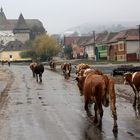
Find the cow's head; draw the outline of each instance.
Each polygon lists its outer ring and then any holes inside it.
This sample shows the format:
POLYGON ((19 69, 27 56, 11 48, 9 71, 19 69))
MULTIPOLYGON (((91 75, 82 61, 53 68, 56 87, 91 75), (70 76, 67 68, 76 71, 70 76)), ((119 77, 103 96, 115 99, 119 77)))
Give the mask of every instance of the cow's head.
POLYGON ((86 69, 91 67, 87 64, 81 63, 82 64, 78 64, 75 68, 76 68, 76 75, 78 76, 82 75, 80 74, 81 72, 81 70, 86 70, 86 69))
POLYGON ((123 81, 125 85, 127 84, 131 84, 132 82, 132 73, 127 73, 129 72, 125 73, 124 72, 123 79, 125 81, 123 81))
POLYGON ((76 77, 77 85, 81 94, 82 96, 83 94, 83 88, 84 82, 86 77, 82 76, 78 76, 80 77, 76 77))

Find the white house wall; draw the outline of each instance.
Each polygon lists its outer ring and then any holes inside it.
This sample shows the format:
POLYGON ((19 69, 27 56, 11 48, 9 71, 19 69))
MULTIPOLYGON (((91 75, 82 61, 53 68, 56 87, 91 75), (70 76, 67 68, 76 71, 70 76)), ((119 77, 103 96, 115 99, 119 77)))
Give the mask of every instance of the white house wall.
POLYGON ((138 57, 139 51, 139 41, 127 41, 126 43, 127 49, 126 47, 127 51, 127 54, 136 53, 138 57))
POLYGON ((94 58, 95 56, 95 54, 93 52, 93 46, 91 45, 85 47, 85 52, 87 52, 89 58, 94 58))

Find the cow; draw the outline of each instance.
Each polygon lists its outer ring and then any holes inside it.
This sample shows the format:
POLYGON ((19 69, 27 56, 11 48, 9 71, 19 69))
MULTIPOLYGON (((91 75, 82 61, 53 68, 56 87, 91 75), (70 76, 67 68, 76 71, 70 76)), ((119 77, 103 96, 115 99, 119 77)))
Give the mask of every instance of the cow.
POLYGON ((55 70, 56 68, 56 63, 52 60, 49 61, 50 69, 55 70))
POLYGON ((87 64, 81 63, 75 66, 76 70, 76 75, 79 76, 81 75, 81 70, 86 70, 86 69, 91 67, 87 64))
POLYGON ((69 79, 71 71, 71 63, 65 63, 61 65, 61 69, 63 73, 65 79, 69 79))
POLYGON ((35 77, 35 75, 34 70, 37 65, 37 64, 38 63, 34 62, 29 65, 31 66, 29 66, 32 71, 33 75, 34 79, 35 77))
POLYGON ((114 132, 118 132, 117 120, 116 103, 116 96, 115 92, 114 83, 113 79, 103 74, 104 75, 101 75, 93 73, 89 73, 85 76, 81 76, 76 78, 76 81, 77 79, 79 89, 81 90, 84 96, 85 102, 84 109, 85 107, 86 112, 89 117, 92 116, 91 112, 89 108, 89 104, 91 103, 91 100, 94 104, 94 110, 95 112, 94 123, 97 123, 97 126, 101 127, 102 125, 103 110, 102 106, 103 104, 106 108, 107 107, 110 105, 114 122, 113 129, 112 131, 114 132), (100 118, 98 120, 98 113, 100 114, 100 118))
POLYGON ((32 63, 31 62, 30 67, 31 71, 32 69, 33 77, 36 77, 36 81, 38 82, 38 77, 39 75, 40 83, 42 82, 42 75, 44 71, 44 65, 40 63, 34 63, 36 62, 32 63))
MULTIPOLYGON (((76 79, 82 79, 83 81, 84 79, 88 74, 99 74, 99 75, 103 75, 103 73, 100 71, 96 69, 87 68, 87 69, 81 69, 80 74, 79 76, 76 77, 76 79), (79 77, 79 78, 78 77, 79 77), (81 78, 80 78, 81 77, 81 78)), ((77 85, 79 87, 79 91, 80 91, 80 96, 82 96, 83 95, 82 89, 83 85, 81 85, 81 83, 78 82, 77 85), (80 84, 80 85, 79 85, 80 84)))
POLYGON ((140 98, 139 95, 140 97, 139 93, 140 89, 140 72, 135 72, 133 73, 124 73, 123 77, 124 79, 124 84, 127 84, 128 83, 132 88, 134 92, 135 96, 134 97, 133 105, 135 108, 137 104, 139 108, 140 106, 140 100, 139 102, 140 98))
POLYGON ((38 83, 38 77, 39 75, 40 83, 42 82, 42 75, 44 71, 44 65, 40 63, 39 65, 38 63, 36 67, 35 65, 34 72, 36 76, 36 80, 38 83))

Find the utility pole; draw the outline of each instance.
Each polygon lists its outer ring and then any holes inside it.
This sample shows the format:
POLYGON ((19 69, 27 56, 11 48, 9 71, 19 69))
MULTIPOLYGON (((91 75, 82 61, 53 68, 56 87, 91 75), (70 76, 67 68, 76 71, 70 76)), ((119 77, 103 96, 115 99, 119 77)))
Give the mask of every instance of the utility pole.
POLYGON ((95 61, 96 61, 96 57, 95 46, 95 31, 93 31, 93 56, 95 61))
POLYGON ((139 63, 140 61, 140 25, 138 25, 139 29, 138 28, 139 40, 139 56, 138 54, 139 58, 139 63))

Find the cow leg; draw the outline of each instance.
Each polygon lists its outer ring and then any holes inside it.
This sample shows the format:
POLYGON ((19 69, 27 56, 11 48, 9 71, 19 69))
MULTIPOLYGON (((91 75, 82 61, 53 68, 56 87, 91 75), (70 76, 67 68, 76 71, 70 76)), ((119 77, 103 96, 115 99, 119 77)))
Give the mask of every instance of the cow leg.
POLYGON ((39 74, 40 84, 42 81, 42 74, 39 74))
POLYGON ((70 76, 70 70, 68 74, 70 78, 71 74, 70 76))
POLYGON ((95 103, 94 108, 95 114, 94 123, 98 123, 98 116, 97 112, 98 108, 97 107, 97 103, 95 103))
POLYGON ((85 107, 84 107, 86 111, 88 117, 91 117, 92 115, 89 109, 89 100, 87 99, 85 99, 85 107))
POLYGON ((135 94, 133 103, 133 107, 137 106, 136 105, 136 103, 137 97, 135 92, 135 94))
POLYGON ((113 118, 114 119, 114 123, 113 130, 111 131, 115 132, 119 132, 118 131, 117 118, 117 114, 115 109, 115 112, 112 112, 113 118))
POLYGON ((134 95, 133 107, 136 107, 137 97, 138 94, 136 89, 134 85, 130 85, 132 88, 134 92, 135 96, 134 95))
POLYGON ((138 91, 137 104, 137 108, 140 108, 140 98, 139 91, 138 91))
POLYGON ((36 73, 36 80, 38 83, 38 75, 36 73))
POLYGON ((111 97, 110 101, 110 105, 111 109, 114 122, 113 129, 112 131, 114 132, 118 132, 117 118, 117 115, 115 103, 115 99, 112 99, 111 97))
POLYGON ((98 127, 101 127, 102 126, 102 122, 103 112, 102 104, 100 103, 99 102, 98 106, 100 117, 98 127))
POLYGON ((35 73, 33 71, 33 76, 35 79, 35 73))

